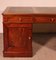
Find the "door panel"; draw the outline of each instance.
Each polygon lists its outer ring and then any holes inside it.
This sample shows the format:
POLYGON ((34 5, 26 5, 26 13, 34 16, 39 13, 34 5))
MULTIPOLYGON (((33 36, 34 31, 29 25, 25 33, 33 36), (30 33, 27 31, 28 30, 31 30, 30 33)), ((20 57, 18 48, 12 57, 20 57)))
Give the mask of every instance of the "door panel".
POLYGON ((31 41, 29 40, 32 40, 28 38, 30 37, 31 38, 32 37, 31 30, 30 28, 9 28, 9 33, 8 31, 9 35, 9 46, 12 47, 25 48, 29 48, 29 44, 31 41))
MULTIPOLYGON (((3 29, 4 31, 4 56, 32 56, 32 26, 27 26, 27 27, 24 25, 22 25, 23 27, 18 26, 18 23, 16 27, 15 25, 17 24, 14 24, 11 28, 10 24, 6 24, 4 23, 3 25, 5 29, 3 29), (9 26, 9 27, 8 28, 8 26, 9 26)), ((27 25, 29 25, 28 23, 27 25)), ((20 23, 20 25, 21 25, 21 24, 20 23)), ((31 24, 30 23, 30 25, 31 25, 31 24)))

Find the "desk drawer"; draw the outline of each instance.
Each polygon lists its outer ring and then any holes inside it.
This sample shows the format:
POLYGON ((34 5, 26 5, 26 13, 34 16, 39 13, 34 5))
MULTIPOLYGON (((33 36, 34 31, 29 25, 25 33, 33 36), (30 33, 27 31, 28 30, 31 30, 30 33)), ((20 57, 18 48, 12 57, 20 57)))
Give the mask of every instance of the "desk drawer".
POLYGON ((33 17, 27 16, 22 16, 22 18, 21 22, 24 23, 32 23, 33 21, 33 17))
POLYGON ((4 16, 3 19, 4 17, 4 22, 8 22, 15 23, 32 23, 33 21, 31 16, 4 16))
POLYGON ((50 16, 35 16, 34 20, 35 18, 35 23, 56 23, 56 17, 50 16))
POLYGON ((19 17, 17 16, 3 16, 4 23, 5 22, 18 22, 19 21, 19 17))
POLYGON ((36 16, 35 19, 36 24, 37 22, 41 23, 39 22, 50 22, 50 18, 48 17, 40 16, 36 16))
POLYGON ((14 28, 19 27, 27 27, 32 28, 32 24, 24 24, 18 23, 20 24, 10 23, 3 23, 4 26, 9 27, 16 27, 14 28))

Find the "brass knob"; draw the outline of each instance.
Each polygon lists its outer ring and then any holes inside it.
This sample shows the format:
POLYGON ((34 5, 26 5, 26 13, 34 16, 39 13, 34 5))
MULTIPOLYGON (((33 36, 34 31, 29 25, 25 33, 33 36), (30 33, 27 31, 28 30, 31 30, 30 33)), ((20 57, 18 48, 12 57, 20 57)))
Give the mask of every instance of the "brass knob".
POLYGON ((28 39, 30 40, 31 38, 29 35, 28 39))
POLYGON ((51 18, 51 22, 54 22, 55 19, 53 18, 51 18))
POLYGON ((19 21, 23 20, 21 18, 21 17, 19 17, 19 21))

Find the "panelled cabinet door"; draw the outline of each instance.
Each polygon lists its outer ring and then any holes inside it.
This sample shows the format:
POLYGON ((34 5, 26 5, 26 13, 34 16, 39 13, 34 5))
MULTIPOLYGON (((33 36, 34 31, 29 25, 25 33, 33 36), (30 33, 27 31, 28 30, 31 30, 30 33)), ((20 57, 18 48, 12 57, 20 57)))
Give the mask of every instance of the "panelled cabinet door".
POLYGON ((15 28, 9 28, 8 34, 9 36, 9 46, 11 47, 24 48, 28 48, 29 46, 30 41, 31 43, 31 36, 32 38, 31 33, 31 29, 29 28, 17 28, 13 27, 15 28))
MULTIPOLYGON (((14 52, 18 52, 17 56, 19 53, 22 53, 23 54, 23 53, 31 53, 32 52, 32 29, 30 27, 19 27, 17 26, 17 27, 15 27, 16 24, 14 24, 14 26, 11 27, 11 26, 8 26, 8 24, 4 24, 4 26, 6 30, 4 30, 5 33, 4 34, 5 37, 4 38, 7 38, 7 40, 6 39, 3 39, 6 40, 6 43, 5 43, 5 41, 4 41, 4 45, 5 45, 4 47, 7 46, 7 48, 5 50, 7 53, 12 52, 14 53, 14 52), (7 34, 7 36, 5 36, 7 34), (8 44, 6 45, 6 44, 8 44)), ((27 56, 27 55, 25 54, 27 56)), ((13 54, 12 55, 13 55, 13 54)))

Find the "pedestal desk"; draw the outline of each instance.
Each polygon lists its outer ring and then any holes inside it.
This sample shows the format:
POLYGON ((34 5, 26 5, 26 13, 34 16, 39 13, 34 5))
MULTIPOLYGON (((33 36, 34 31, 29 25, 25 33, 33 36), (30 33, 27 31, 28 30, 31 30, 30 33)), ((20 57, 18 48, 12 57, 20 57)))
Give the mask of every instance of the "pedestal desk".
POLYGON ((32 47, 32 30, 33 24, 38 23, 56 23, 56 8, 54 7, 7 7, 3 13, 2 12, 3 18, 3 35, 4 47, 3 56, 8 57, 29 57, 33 55, 32 52, 33 54, 32 47))

